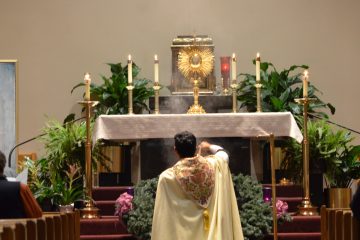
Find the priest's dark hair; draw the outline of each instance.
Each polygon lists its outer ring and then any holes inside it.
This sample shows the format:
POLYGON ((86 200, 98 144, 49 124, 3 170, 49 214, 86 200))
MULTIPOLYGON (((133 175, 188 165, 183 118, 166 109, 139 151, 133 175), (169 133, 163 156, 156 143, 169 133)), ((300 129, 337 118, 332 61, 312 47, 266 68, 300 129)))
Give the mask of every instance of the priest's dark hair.
POLYGON ((183 132, 178 133, 174 136, 175 142, 175 149, 181 158, 192 157, 194 157, 196 150, 196 138, 191 132, 185 131, 183 132))
POLYGON ((6 162, 6 158, 3 152, 1 150, 0 152, 0 175, 3 175, 4 170, 6 162))

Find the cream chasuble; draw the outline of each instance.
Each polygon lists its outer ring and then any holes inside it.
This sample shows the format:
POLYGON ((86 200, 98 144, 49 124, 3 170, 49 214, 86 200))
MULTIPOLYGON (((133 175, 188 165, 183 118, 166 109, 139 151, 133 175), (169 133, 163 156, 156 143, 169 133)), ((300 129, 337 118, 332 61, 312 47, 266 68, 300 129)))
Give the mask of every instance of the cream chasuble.
POLYGON ((153 240, 242 240, 243 236, 239 214, 231 175, 228 167, 228 163, 222 158, 213 155, 204 158, 200 156, 180 160, 177 164, 163 172, 160 176, 157 188, 151 235, 153 240), (195 162, 196 168, 188 167, 195 162), (199 183, 199 186, 194 185, 193 183, 199 183), (199 188, 204 190, 199 192, 199 188), (192 179, 189 185, 189 179, 192 179), (201 185, 206 188, 200 188, 201 185))

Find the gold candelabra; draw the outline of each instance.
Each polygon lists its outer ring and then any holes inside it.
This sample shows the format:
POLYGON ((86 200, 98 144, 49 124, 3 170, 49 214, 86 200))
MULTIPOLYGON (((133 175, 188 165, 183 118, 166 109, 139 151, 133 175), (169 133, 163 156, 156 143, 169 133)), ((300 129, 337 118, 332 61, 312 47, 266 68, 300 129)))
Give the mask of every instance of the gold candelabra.
POLYGON ((134 86, 131 84, 130 84, 126 87, 128 91, 128 114, 131 114, 129 115, 133 114, 133 92, 134 86))
POLYGON ((160 87, 158 82, 155 82, 153 87, 154 91, 155 105, 154 114, 158 114, 160 113, 159 110, 159 91, 161 87, 160 87))
POLYGON ((256 89, 257 103, 257 112, 262 112, 261 101, 261 91, 262 83, 261 85, 260 81, 257 81, 255 85, 256 89))
POLYGON ((94 218, 98 218, 99 216, 99 209, 95 207, 92 198, 92 177, 91 144, 91 133, 90 124, 91 112, 91 108, 98 104, 98 101, 94 101, 86 100, 82 101, 78 102, 85 107, 86 121, 86 132, 85 155, 85 163, 86 191, 87 199, 85 202, 85 208, 81 209, 81 217, 89 219, 94 218))
POLYGON ((187 112, 189 114, 201 114, 206 113, 204 109, 203 109, 201 105, 199 105, 198 101, 199 93, 198 80, 194 80, 193 94, 194 96, 194 103, 189 109, 187 112))
POLYGON ((310 200, 309 185, 309 151, 308 132, 307 128, 308 114, 308 107, 309 103, 317 99, 313 98, 303 97, 304 98, 295 99, 296 102, 302 105, 303 105, 303 115, 304 119, 303 128, 303 136, 304 134, 303 141, 303 184, 304 194, 303 199, 301 203, 298 208, 298 214, 304 216, 309 216, 318 215, 317 208, 317 207, 312 205, 310 200))
POLYGON ((235 79, 234 81, 233 79, 233 82, 230 87, 231 87, 232 91, 232 112, 235 113, 237 112, 237 90, 239 86, 238 82, 237 84, 235 79))

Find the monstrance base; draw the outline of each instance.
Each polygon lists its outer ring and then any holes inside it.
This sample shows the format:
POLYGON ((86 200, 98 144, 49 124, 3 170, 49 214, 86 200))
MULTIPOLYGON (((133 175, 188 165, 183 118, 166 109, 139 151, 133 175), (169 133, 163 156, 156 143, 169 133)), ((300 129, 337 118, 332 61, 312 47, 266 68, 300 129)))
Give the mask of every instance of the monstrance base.
POLYGON ((187 112, 187 114, 205 114, 206 112, 201 105, 197 104, 193 104, 189 109, 187 112))

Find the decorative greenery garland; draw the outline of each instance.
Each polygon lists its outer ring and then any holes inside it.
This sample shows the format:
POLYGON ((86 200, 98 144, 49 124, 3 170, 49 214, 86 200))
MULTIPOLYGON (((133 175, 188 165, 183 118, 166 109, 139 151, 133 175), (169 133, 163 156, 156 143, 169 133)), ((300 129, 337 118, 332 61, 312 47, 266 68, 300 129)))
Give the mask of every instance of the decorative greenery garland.
MULTIPOLYGON (((262 190, 262 186, 258 182, 253 180, 250 176, 245 176, 241 174, 233 177, 234 186, 238 204, 244 238, 246 240, 255 240, 262 239, 265 235, 271 231, 272 225, 272 210, 269 204, 263 203, 262 190)), ((141 181, 135 188, 135 194, 133 200, 133 209, 127 214, 123 214, 123 220, 127 225, 128 231, 143 240, 151 239, 151 231, 153 214, 158 178, 155 178, 141 181)))
POLYGON ((143 240, 151 240, 151 234, 152 222, 155 200, 156 192, 157 188, 158 178, 152 178, 154 179, 143 180, 135 187, 134 192, 133 205, 133 209, 128 214, 124 214, 123 217, 124 222, 127 224, 128 231, 143 240))
POLYGON ((262 185, 248 176, 240 174, 236 176, 233 176, 233 180, 237 202, 239 209, 240 216, 244 238, 246 240, 255 240, 262 239, 267 233, 271 232, 272 226, 272 210, 269 204, 264 203, 263 198, 262 189, 262 185))

